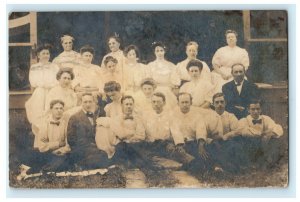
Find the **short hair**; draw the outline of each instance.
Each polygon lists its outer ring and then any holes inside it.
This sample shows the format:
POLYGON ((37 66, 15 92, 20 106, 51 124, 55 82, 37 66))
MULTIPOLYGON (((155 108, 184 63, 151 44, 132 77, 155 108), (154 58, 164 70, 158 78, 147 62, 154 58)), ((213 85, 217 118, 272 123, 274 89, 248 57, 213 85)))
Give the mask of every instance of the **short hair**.
POLYGON ((80 54, 82 54, 86 52, 90 52, 93 56, 95 51, 93 47, 89 45, 86 45, 84 46, 80 49, 80 54))
POLYGON ((134 98, 130 95, 126 95, 122 96, 121 100, 121 104, 123 104, 123 102, 127 99, 131 99, 133 102, 134 104, 134 98))
POLYGON ((118 63, 118 60, 115 58, 111 56, 107 56, 104 60, 104 65, 106 66, 109 61, 110 63, 110 61, 116 64, 118 63))
POLYGON ((262 101, 259 99, 250 99, 250 100, 247 106, 248 106, 249 109, 250 107, 250 105, 253 104, 259 104, 261 108, 262 104, 262 101))
POLYGON ((138 47, 134 45, 130 45, 126 47, 125 46, 124 53, 125 57, 127 57, 127 56, 129 52, 129 51, 134 50, 138 59, 140 57, 140 53, 138 47))
POLYGON ((72 69, 68 67, 63 67, 61 68, 60 68, 56 75, 56 79, 59 80, 60 79, 62 74, 64 73, 68 73, 71 77, 71 81, 72 79, 73 81, 74 77, 73 69, 72 69))
POLYGON ((219 97, 224 97, 224 94, 220 92, 215 94, 214 93, 212 100, 214 104, 215 99, 219 97))
POLYGON ((189 69, 193 66, 199 67, 197 68, 201 71, 203 68, 203 64, 200 60, 194 59, 193 59, 189 61, 186 67, 187 71, 189 71, 189 69))
POLYGON ((150 85, 154 87, 152 88, 156 88, 156 85, 157 87, 155 80, 151 78, 146 78, 142 80, 140 86, 143 87, 145 85, 150 85))
POLYGON ((164 94, 160 92, 155 92, 154 94, 153 92, 152 98, 154 96, 161 97, 163 100, 163 102, 166 102, 166 98, 164 94))
POLYGON ((120 93, 121 89, 121 86, 118 82, 114 81, 110 81, 106 83, 105 83, 104 87, 104 91, 105 93, 113 91, 119 91, 120 93))
POLYGON ((238 37, 238 35, 236 31, 234 30, 226 30, 225 33, 225 37, 227 37, 227 34, 231 33, 235 34, 236 37, 238 37))
POLYGON ((151 46, 154 52, 155 50, 155 48, 159 46, 160 47, 162 47, 165 51, 166 53, 167 49, 167 48, 163 42, 159 41, 156 42, 156 41, 152 43, 151 46))
POLYGON ((177 100, 179 103, 179 97, 183 95, 189 95, 191 103, 192 103, 192 99, 193 99, 191 94, 186 92, 180 92, 177 96, 177 100))
POLYGON ((83 97, 86 96, 92 96, 94 98, 93 94, 89 92, 84 92, 83 94, 82 92, 81 101, 83 97))
POLYGON ((50 109, 52 109, 54 105, 58 104, 58 103, 62 105, 64 108, 64 104, 65 105, 63 101, 58 99, 54 99, 56 100, 52 100, 50 103, 50 109))
POLYGON ((76 40, 74 39, 75 38, 69 35, 63 35, 60 39, 62 44, 64 40, 69 39, 72 41, 76 40))
POLYGON ((231 66, 231 71, 233 71, 233 68, 236 66, 242 66, 245 73, 246 69, 245 66, 243 64, 239 63, 236 63, 231 66))
POLYGON ((194 45, 197 49, 197 51, 199 46, 198 43, 194 41, 191 41, 187 43, 186 48, 189 46, 194 45))

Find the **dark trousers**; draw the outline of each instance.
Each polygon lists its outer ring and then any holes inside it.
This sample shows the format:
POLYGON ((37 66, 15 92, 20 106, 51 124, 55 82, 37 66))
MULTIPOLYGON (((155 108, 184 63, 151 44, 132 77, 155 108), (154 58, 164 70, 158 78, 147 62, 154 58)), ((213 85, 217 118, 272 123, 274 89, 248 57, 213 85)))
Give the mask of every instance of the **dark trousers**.
POLYGON ((65 171, 68 169, 68 165, 66 162, 67 157, 66 155, 60 156, 58 156, 50 152, 43 152, 43 153, 36 150, 32 150, 32 151, 27 153, 28 157, 23 157, 23 163, 31 167, 29 173, 34 173, 42 171, 45 172, 56 172, 65 171))
POLYGON ((111 166, 111 161, 109 160, 107 155, 105 152, 98 149, 95 144, 91 144, 91 145, 84 147, 76 148, 72 148, 71 152, 68 156, 68 161, 71 166, 72 169, 88 169, 107 168, 110 164, 111 166))

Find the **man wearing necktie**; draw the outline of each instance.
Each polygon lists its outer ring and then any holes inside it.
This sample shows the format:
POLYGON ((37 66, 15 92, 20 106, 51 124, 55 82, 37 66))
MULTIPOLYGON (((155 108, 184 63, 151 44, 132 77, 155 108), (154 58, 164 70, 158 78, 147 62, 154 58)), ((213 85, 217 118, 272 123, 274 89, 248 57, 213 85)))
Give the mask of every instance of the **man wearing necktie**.
POLYGON ((50 114, 43 117, 40 121, 36 123, 36 127, 34 131, 34 143, 33 148, 34 148, 26 158, 24 163, 28 164, 32 168, 27 172, 32 173, 43 171, 42 172, 58 171, 67 169, 67 165, 65 163, 66 158, 65 154, 69 152, 70 150, 69 146, 66 140, 66 122, 63 117, 64 107, 64 102, 60 100, 52 100, 50 103, 50 114))
POLYGON ((256 85, 253 83, 247 80, 245 80, 245 67, 241 64, 234 64, 232 67, 232 72, 233 80, 223 85, 222 90, 227 105, 226 106, 226 111, 232 113, 239 119, 246 117, 248 113, 247 108, 248 105, 250 100, 255 99, 259 99, 259 93, 256 85))
POLYGON ((283 149, 285 138, 281 125, 275 123, 272 118, 266 115, 262 115, 261 104, 259 100, 252 100, 249 102, 248 109, 249 115, 246 117, 239 120, 239 126, 242 130, 243 136, 247 138, 245 141, 247 143, 247 147, 243 150, 247 151, 250 158, 251 163, 255 163, 259 166, 270 166, 275 163, 278 159, 283 149))
POLYGON ((68 136, 68 141, 71 148, 70 159, 71 164, 76 164, 79 169, 90 169, 108 167, 108 158, 106 153, 100 150, 96 147, 95 136, 95 128, 96 124, 95 120, 97 116, 95 112, 96 99, 94 97, 91 93, 83 93, 82 98, 81 110, 72 116, 71 116, 68 124, 68 128, 67 132, 68 136))

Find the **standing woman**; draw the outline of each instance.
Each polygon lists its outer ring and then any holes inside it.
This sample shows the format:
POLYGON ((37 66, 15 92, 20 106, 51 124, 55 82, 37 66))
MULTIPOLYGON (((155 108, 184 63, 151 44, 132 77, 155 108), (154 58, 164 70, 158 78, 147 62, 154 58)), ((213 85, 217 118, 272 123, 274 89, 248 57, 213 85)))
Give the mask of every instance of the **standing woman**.
POLYGON ((74 39, 73 37, 68 35, 65 35, 61 37, 61 44, 64 50, 64 51, 55 58, 54 57, 53 63, 55 63, 59 65, 61 67, 67 67, 72 68, 78 64, 78 59, 80 58, 80 54, 73 50, 73 43, 74 39))
POLYGON ((32 125, 43 116, 45 108, 45 102, 46 96, 50 89, 57 84, 56 75, 57 71, 58 73, 59 67, 55 64, 49 62, 50 56, 50 45, 47 44, 42 46, 37 49, 37 53, 38 63, 31 66, 29 73, 29 78, 30 84, 33 89, 33 94, 25 104, 25 107, 28 120, 32 125))
POLYGON ((154 42, 152 45, 156 59, 148 64, 149 73, 149 77, 154 79, 157 85, 156 92, 160 92, 164 94, 166 97, 166 102, 167 106, 172 107, 177 105, 177 100, 175 94, 172 92, 179 87, 180 83, 180 79, 177 74, 176 71, 176 66, 172 63, 168 61, 165 59, 166 47, 162 42, 154 42))
MULTIPOLYGON (((194 41, 191 41, 187 43, 186 48, 186 52, 187 58, 176 65, 177 71, 178 74, 181 80, 181 85, 186 82, 191 81, 191 77, 186 68, 188 63, 192 60, 198 59, 197 58, 199 46, 198 43, 194 41)), ((202 62, 203 66, 203 68, 201 74, 201 79, 206 81, 211 82, 211 74, 210 69, 207 64, 203 61, 199 60, 202 62)))
POLYGON ((140 89, 141 81, 146 78, 146 65, 143 64, 138 62, 139 60, 140 54, 138 48, 134 45, 130 45, 125 48, 124 53, 126 59, 124 63, 124 71, 125 77, 128 81, 128 87, 130 91, 136 92, 140 89))
POLYGON ((216 89, 218 92, 222 92, 222 86, 226 83, 232 80, 231 69, 231 68, 233 64, 242 64, 245 68, 245 70, 247 70, 249 66, 249 59, 248 52, 244 49, 237 46, 237 37, 238 35, 236 31, 232 30, 227 30, 225 33, 226 40, 227 42, 227 46, 222 47, 217 50, 212 59, 212 63, 214 71, 213 70, 212 76, 212 80, 215 85, 216 85, 216 89))
POLYGON ((101 63, 101 67, 105 67, 104 60, 109 56, 111 56, 117 59, 118 61, 118 68, 122 70, 123 66, 123 64, 125 57, 122 50, 120 48, 121 43, 121 39, 120 39, 119 35, 116 34, 110 37, 109 38, 107 42, 109 48, 111 52, 107 54, 103 57, 103 59, 101 63))

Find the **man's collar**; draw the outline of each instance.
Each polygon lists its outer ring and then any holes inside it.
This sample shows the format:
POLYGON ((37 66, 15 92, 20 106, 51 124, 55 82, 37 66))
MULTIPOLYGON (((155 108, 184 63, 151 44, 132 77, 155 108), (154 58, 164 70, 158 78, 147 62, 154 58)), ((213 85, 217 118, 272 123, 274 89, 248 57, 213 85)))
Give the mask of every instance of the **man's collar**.
POLYGON ((237 83, 235 80, 233 80, 236 86, 238 86, 243 85, 244 81, 244 78, 240 83, 240 85, 238 85, 238 81, 237 83))

